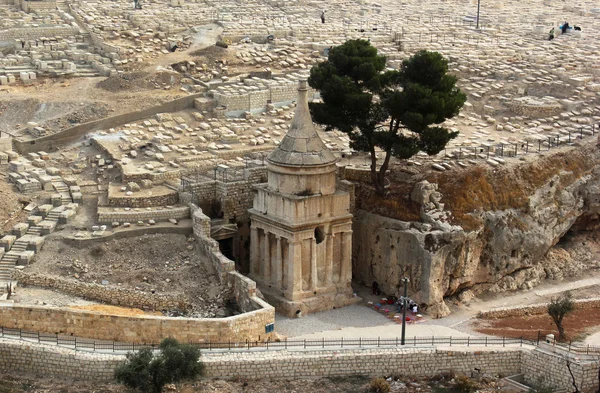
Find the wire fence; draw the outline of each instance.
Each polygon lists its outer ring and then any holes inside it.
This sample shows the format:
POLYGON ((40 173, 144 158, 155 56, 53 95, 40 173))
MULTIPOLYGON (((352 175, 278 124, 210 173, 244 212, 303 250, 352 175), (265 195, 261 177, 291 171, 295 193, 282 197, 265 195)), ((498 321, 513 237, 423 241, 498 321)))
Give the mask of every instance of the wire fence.
MULTIPOLYGON (((301 340, 265 341, 221 342, 210 342, 190 343, 201 349, 211 351, 299 350, 339 349, 391 347, 403 347, 401 337, 394 338, 321 339, 301 340)), ((87 351, 109 353, 124 353, 148 348, 153 350, 158 348, 158 343, 144 343, 140 344, 82 338, 71 336, 36 332, 0 327, 0 337, 20 341, 54 345, 81 351, 87 351)), ((493 337, 420 337, 414 336, 405 338, 404 347, 464 346, 469 347, 498 347, 532 345, 536 345, 538 341, 521 338, 493 337)), ((596 350, 600 351, 600 347, 596 350)))

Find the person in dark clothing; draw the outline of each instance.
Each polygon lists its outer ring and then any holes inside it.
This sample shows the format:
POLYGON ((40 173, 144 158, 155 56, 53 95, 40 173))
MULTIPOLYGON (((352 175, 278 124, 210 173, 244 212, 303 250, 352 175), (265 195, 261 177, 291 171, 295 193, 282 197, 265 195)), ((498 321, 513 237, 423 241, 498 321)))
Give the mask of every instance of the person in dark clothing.
POLYGON ((379 284, 375 281, 373 281, 372 286, 372 293, 373 295, 377 295, 377 293, 379 290, 379 284))
POLYGON ((572 28, 576 31, 581 31, 581 27, 577 26, 575 26, 572 28))
POLYGON ((567 30, 568 30, 569 26, 568 22, 565 21, 561 28, 562 34, 566 34, 567 30))
POLYGON ((324 25, 325 22, 325 10, 323 10, 321 14, 321 20, 324 25))

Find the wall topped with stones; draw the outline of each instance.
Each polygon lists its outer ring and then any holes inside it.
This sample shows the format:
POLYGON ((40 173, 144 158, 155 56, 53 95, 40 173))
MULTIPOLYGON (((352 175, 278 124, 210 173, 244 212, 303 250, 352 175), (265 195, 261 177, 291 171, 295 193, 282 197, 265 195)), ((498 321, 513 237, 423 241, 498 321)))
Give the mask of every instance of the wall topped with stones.
POLYGON ((172 337, 182 342, 198 343, 205 342, 227 342, 262 341, 272 338, 273 333, 265 333, 265 326, 274 323, 275 315, 274 308, 256 296, 256 289, 242 276, 233 274, 228 282, 242 310, 250 310, 241 314, 225 318, 175 318, 147 315, 125 316, 108 314, 92 311, 63 308, 32 306, 21 306, 17 304, 0 304, 0 326, 29 331, 70 335, 85 338, 140 343, 159 343, 163 338, 172 337))
POLYGON ((190 210, 188 206, 177 206, 169 208, 151 208, 151 210, 132 210, 126 211, 120 208, 102 207, 98 207, 98 223, 105 224, 109 224, 113 222, 128 222, 133 223, 139 221, 146 221, 150 220, 159 221, 167 221, 171 219, 179 220, 182 219, 186 219, 190 217, 190 210))
POLYGON ((19 282, 19 286, 32 286, 55 289, 68 294, 112 305, 138 308, 146 310, 177 310, 184 311, 191 307, 191 306, 186 296, 182 294, 165 294, 149 293, 123 288, 76 281, 60 277, 31 274, 18 270, 14 272, 13 279, 19 282))
POLYGON ((14 374, 17 370, 21 373, 38 376, 46 378, 73 379, 99 381, 110 381, 114 379, 114 369, 126 359, 123 355, 100 354, 85 352, 79 352, 69 349, 48 345, 36 344, 0 338, 0 373, 14 374))
POLYGON ((13 28, 9 30, 4 30, 0 31, 0 41, 6 41, 19 39, 30 40, 38 39, 44 37, 66 37, 78 34, 78 31, 75 27, 67 26, 61 27, 48 27, 26 28, 13 28))
POLYGON ((141 208, 156 206, 168 206, 177 204, 178 200, 178 193, 174 190, 170 190, 169 192, 156 195, 144 195, 136 196, 135 194, 128 196, 121 194, 111 193, 109 190, 108 199, 108 205, 112 207, 118 207, 141 208))

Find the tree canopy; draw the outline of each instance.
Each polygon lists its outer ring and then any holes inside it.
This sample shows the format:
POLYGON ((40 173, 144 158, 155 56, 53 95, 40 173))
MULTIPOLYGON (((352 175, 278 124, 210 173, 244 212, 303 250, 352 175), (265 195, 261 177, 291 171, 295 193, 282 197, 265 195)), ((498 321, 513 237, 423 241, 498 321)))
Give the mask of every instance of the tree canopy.
POLYGON ((166 384, 193 379, 203 374, 204 366, 199 360, 201 351, 196 347, 186 344, 180 344, 176 339, 168 338, 162 341, 159 346, 159 354, 154 354, 150 348, 143 349, 135 353, 128 353, 126 362, 119 366, 115 372, 115 376, 118 381, 131 388, 144 392, 160 393, 166 384))
POLYGON ((351 40, 330 50, 328 60, 312 67, 308 81, 310 86, 320 91, 322 102, 309 104, 314 121, 325 126, 327 130, 337 129, 349 135, 351 149, 371 153, 371 178, 376 190, 383 195, 385 191, 385 176, 392 156, 401 159, 409 159, 421 150, 430 155, 438 154, 458 132, 452 132, 441 126, 434 126, 457 115, 466 100, 466 96, 456 86, 456 78, 448 73, 448 62, 437 52, 421 51, 403 62, 400 70, 386 70, 386 57, 377 54, 377 49, 364 40, 351 40), (386 154, 378 171, 376 151, 377 147, 386 154))

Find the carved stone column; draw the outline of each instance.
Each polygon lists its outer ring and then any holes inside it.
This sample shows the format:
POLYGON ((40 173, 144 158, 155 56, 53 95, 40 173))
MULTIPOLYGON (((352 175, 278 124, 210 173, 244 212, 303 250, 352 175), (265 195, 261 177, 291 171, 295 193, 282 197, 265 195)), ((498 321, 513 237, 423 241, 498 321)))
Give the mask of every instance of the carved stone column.
POLYGON ((260 270, 259 271, 260 250, 259 245, 260 247, 260 242, 258 228, 252 226, 250 227, 251 231, 250 238, 251 243, 250 252, 250 274, 254 277, 258 277, 260 270))
POLYGON ((263 245, 263 251, 262 260, 260 261, 261 265, 261 275, 262 279, 266 282, 271 282, 270 271, 271 256, 270 253, 270 235, 266 230, 264 234, 263 245))
POLYGON ((317 256, 316 247, 317 247, 316 238, 313 237, 311 240, 311 260, 310 283, 310 289, 314 291, 317 287, 318 283, 317 260, 317 256))
POLYGON ((296 294, 299 294, 302 290, 302 249, 301 242, 289 240, 288 245, 288 259, 286 262, 286 297, 291 300, 295 300, 297 298, 296 294))
POLYGON ((342 239, 341 243, 342 255, 341 267, 340 282, 343 283, 349 283, 352 278, 352 231, 342 233, 342 239))
POLYGON ((276 247, 275 260, 272 259, 272 269, 271 274, 273 285, 274 283, 277 288, 281 288, 282 282, 282 275, 283 271, 281 241, 281 237, 276 235, 276 247))
POLYGON ((333 269, 333 251, 334 233, 329 233, 326 238, 326 250, 325 273, 325 285, 329 287, 332 283, 333 269))

